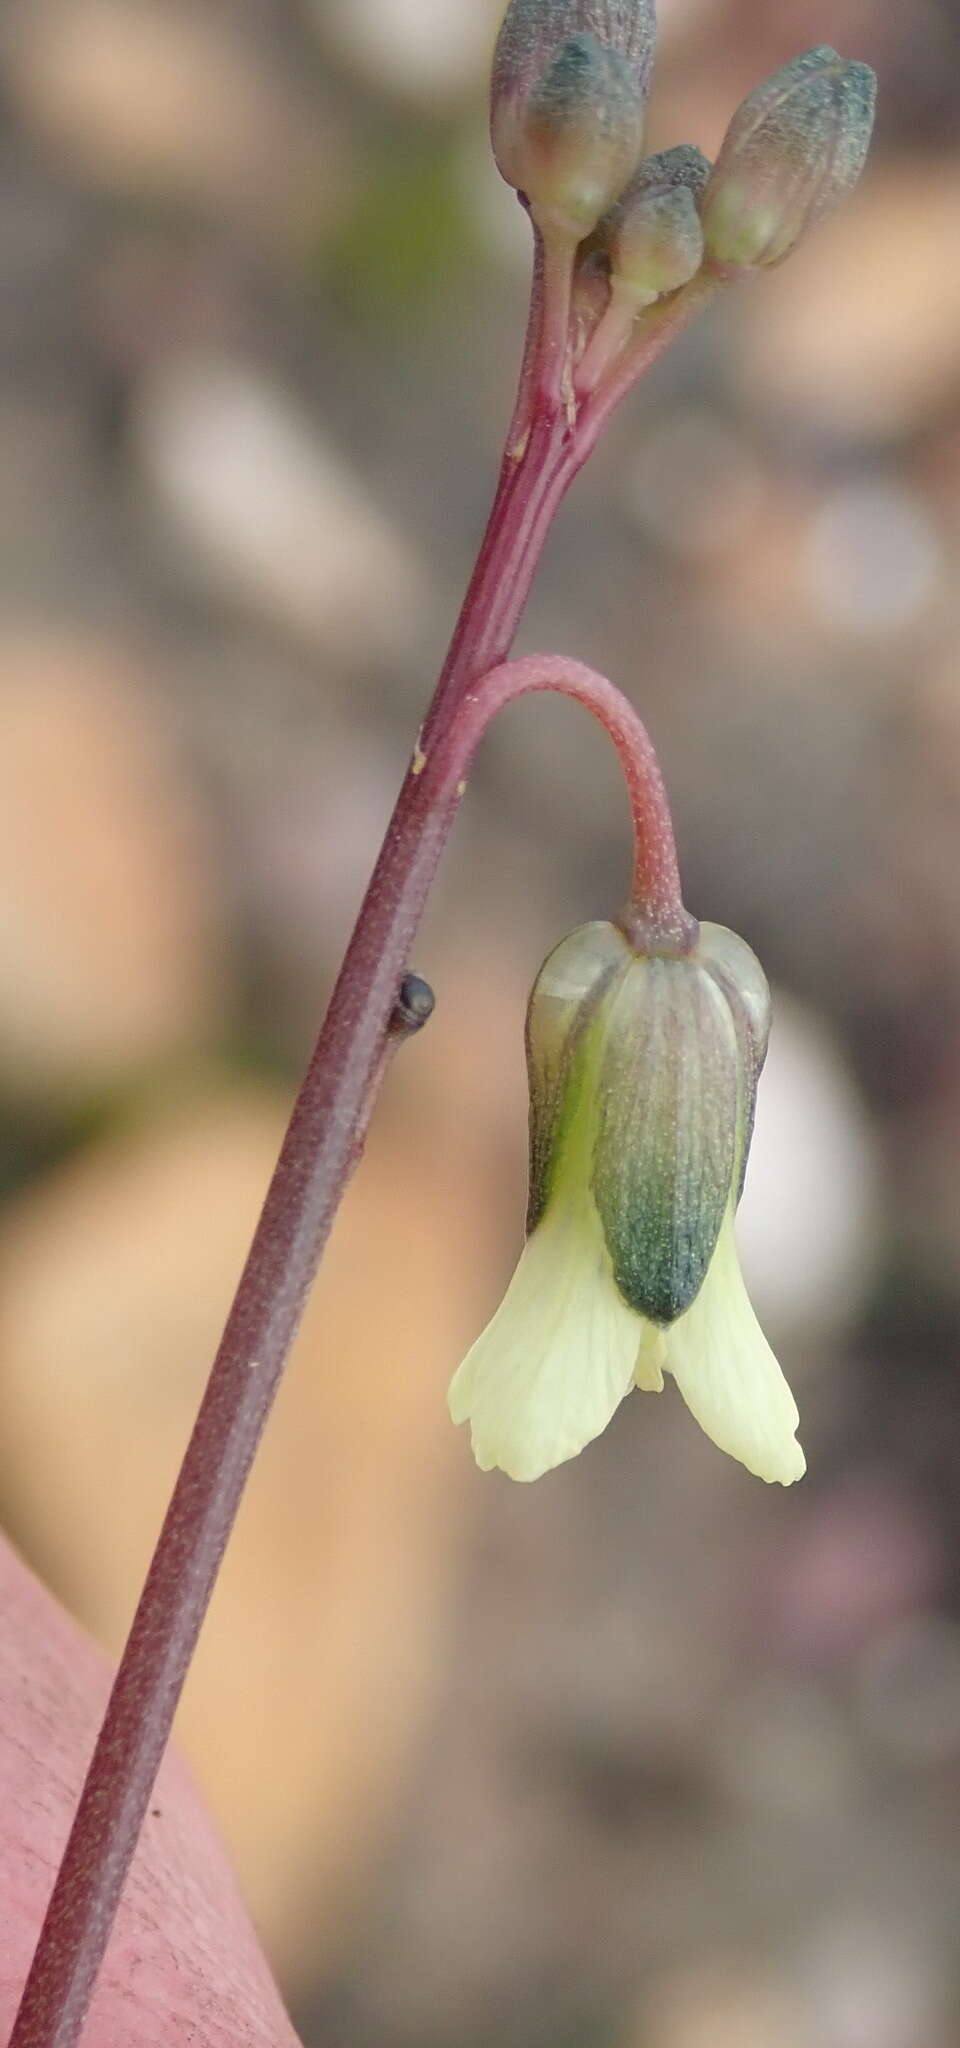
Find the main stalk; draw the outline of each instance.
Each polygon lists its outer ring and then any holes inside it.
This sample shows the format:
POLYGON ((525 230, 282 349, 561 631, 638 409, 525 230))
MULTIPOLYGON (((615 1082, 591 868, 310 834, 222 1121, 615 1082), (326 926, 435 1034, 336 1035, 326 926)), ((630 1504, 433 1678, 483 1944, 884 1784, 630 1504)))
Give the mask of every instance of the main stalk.
MULTIPOLYGON (((254 1457, 336 1212, 363 1143, 391 1046, 398 994, 433 877, 462 792, 456 767, 458 720, 473 686, 506 660, 555 511, 590 452, 612 406, 600 390, 574 418, 554 387, 533 377, 540 341, 538 265, 520 393, 491 514, 447 657, 380 851, 283 1144, 124 1651, 7 2048, 76 2048, 187 1672, 254 1457)), ((619 375, 617 395, 656 359, 700 303, 695 287, 656 310, 619 375)))

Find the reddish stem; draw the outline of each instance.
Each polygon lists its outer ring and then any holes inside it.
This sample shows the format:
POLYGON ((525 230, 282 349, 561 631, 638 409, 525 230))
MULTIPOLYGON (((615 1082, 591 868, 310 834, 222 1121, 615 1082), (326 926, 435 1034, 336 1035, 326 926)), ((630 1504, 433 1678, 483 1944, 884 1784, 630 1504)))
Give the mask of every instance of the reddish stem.
POLYGON ((554 407, 566 406, 570 320, 574 266, 577 252, 575 239, 554 231, 545 234, 538 229, 542 266, 542 313, 541 342, 537 364, 539 397, 544 404, 554 407))
MULTIPOLYGON (((536 399, 523 459, 508 447, 482 548, 417 752, 406 776, 286 1136, 126 1645, 10 2039, 9 2048, 76 2048, 191 1657, 245 1484, 336 1209, 363 1143, 386 1056, 397 995, 433 874, 459 801, 458 785, 489 715, 519 687, 501 665, 508 651, 552 517, 598 435, 599 417, 585 413, 581 430, 536 399)), ((646 735, 615 691, 572 663, 522 668, 522 688, 558 687, 593 703, 622 751, 636 748, 631 794, 637 826, 637 877, 665 946, 686 944, 662 787, 651 779, 646 735)), ((664 348, 674 329, 668 316, 647 346, 646 361, 664 348)))
POLYGON ((630 900, 623 922, 636 942, 648 949, 669 953, 689 951, 696 941, 697 927, 683 905, 672 820, 658 761, 644 723, 629 700, 610 682, 582 663, 561 656, 535 655, 505 663, 483 677, 466 695, 446 747, 424 763, 423 775, 434 774, 437 809, 447 805, 454 790, 452 817, 477 746, 493 716, 523 694, 548 691, 575 699, 602 724, 620 756, 630 804, 634 836, 634 857, 630 900))
POLYGON ((643 376, 664 350, 709 303, 724 282, 711 268, 703 268, 691 282, 669 298, 656 304, 638 318, 632 339, 600 378, 592 392, 583 394, 577 430, 578 446, 583 449, 582 461, 591 452, 609 419, 633 385, 643 376))

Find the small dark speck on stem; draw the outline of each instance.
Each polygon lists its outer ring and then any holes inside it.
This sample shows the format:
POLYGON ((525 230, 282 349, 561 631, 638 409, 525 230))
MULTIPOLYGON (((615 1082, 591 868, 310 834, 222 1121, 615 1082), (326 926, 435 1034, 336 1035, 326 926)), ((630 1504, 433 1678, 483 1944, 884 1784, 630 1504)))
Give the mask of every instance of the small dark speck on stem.
POLYGON ((392 1030, 403 1035, 418 1033, 430 1019, 435 1009, 436 999, 433 989, 423 978, 413 973, 408 973, 404 978, 400 988, 392 1019, 392 1030))

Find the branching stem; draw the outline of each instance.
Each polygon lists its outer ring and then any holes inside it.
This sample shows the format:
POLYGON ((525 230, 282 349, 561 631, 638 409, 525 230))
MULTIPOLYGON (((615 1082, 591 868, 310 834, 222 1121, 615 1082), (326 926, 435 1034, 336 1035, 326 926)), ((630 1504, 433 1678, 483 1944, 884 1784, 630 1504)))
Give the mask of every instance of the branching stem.
MULTIPOLYGON (((575 422, 528 360, 520 406, 531 414, 521 449, 509 439, 489 524, 438 687, 407 773, 293 1113, 122 1658, 8 2048, 76 2048, 190 1661, 252 1462, 340 1199, 361 1150, 385 1064, 398 1039, 396 1002, 422 911, 477 743, 495 710, 526 689, 554 689, 580 699, 603 720, 624 760, 635 823, 634 925, 666 950, 686 950, 692 930, 681 905, 672 835, 660 778, 644 728, 619 692, 578 664, 551 658, 504 663, 555 511, 594 443, 615 399, 599 389, 575 422)), ((681 292, 648 322, 630 374, 616 366, 617 394, 659 354, 692 311, 681 292)), ((534 351, 539 322, 535 305, 530 327, 534 351)), ((534 293, 544 290, 540 264, 534 293)))

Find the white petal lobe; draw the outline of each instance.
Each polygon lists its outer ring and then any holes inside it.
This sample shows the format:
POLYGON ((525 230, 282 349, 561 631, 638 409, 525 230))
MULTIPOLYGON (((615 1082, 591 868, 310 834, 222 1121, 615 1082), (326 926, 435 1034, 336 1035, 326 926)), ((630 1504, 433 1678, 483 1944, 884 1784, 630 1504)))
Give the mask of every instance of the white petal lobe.
POLYGON ((800 1478, 806 1469, 804 1455, 794 1435, 800 1421, 794 1399, 756 1318, 740 1270, 731 1208, 727 1213, 706 1279, 693 1305, 667 1332, 667 1368, 675 1377, 688 1408, 714 1443, 766 1482, 788 1485, 800 1478))
POLYGON ((516 1480, 529 1481, 576 1455, 605 1428, 633 1381, 642 1324, 617 1291, 593 1200, 586 1192, 556 1199, 529 1239, 501 1306, 456 1373, 449 1392, 450 1411, 455 1424, 470 1421, 474 1454, 481 1471, 497 1467, 516 1480))

